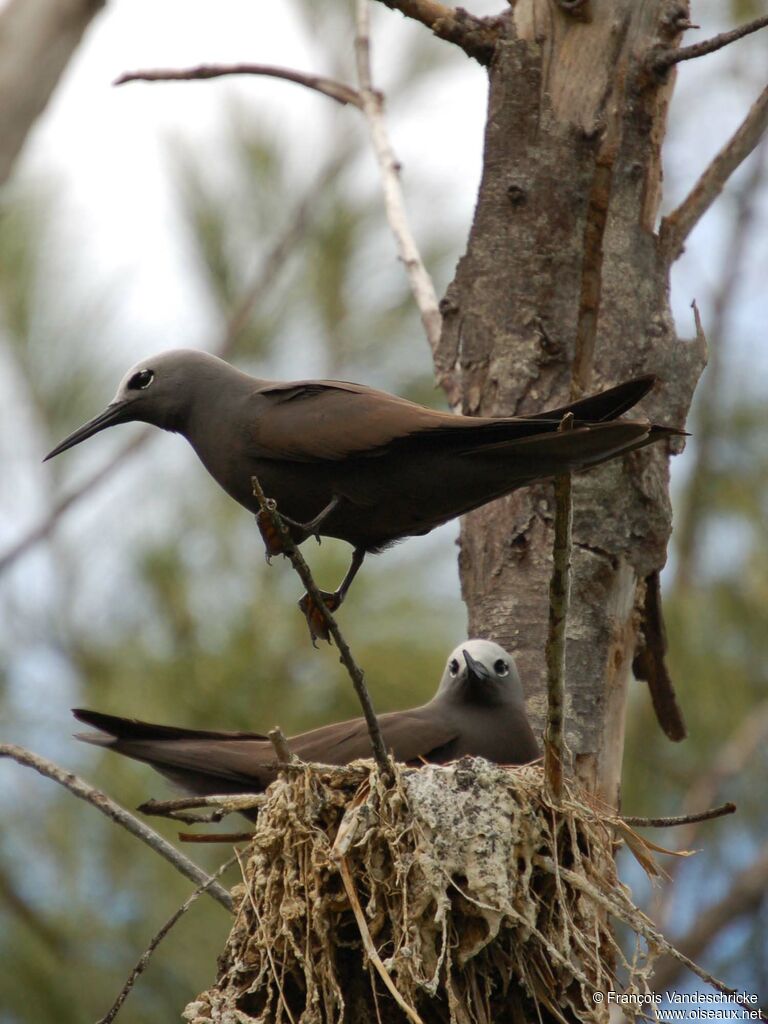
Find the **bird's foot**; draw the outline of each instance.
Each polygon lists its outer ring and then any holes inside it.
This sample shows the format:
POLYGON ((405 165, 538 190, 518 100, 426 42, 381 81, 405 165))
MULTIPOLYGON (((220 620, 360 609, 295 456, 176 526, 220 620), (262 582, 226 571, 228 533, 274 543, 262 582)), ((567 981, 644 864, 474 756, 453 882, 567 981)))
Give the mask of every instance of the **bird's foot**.
POLYGON ((256 522, 265 544, 267 562, 269 563, 272 556, 284 553, 284 545, 279 533, 270 517, 263 511, 259 511, 256 515, 256 522))
MULTIPOLYGON (((330 635, 326 621, 319 607, 309 594, 305 593, 298 604, 306 619, 313 645, 316 646, 316 639, 324 640, 330 643, 330 635)), ((342 603, 342 599, 338 592, 331 593, 320 590, 324 605, 331 612, 335 612, 342 603)))

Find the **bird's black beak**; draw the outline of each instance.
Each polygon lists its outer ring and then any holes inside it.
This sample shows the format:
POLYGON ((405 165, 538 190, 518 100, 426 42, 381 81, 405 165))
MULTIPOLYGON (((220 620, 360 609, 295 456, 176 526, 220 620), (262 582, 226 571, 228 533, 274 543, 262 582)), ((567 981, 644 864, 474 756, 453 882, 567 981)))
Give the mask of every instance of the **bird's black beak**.
POLYGON ((472 658, 470 654, 464 649, 462 653, 467 666, 467 681, 480 684, 490 681, 491 675, 487 668, 481 663, 472 658))
POLYGON ((101 413, 81 426, 67 437, 45 456, 44 462, 69 449, 104 429, 117 423, 128 421, 132 418, 125 402, 113 402, 101 413))

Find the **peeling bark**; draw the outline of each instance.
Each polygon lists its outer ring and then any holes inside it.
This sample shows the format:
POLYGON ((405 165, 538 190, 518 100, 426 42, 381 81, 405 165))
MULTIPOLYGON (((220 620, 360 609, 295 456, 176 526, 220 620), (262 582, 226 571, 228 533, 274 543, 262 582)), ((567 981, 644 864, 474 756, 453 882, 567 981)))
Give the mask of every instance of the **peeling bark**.
MULTIPOLYGON (((525 414, 642 373, 654 372, 661 381, 640 411, 659 422, 682 427, 706 356, 700 345, 677 339, 669 305, 669 271, 655 228, 661 192, 660 151, 674 75, 658 78, 648 73, 646 56, 654 46, 675 44, 688 7, 676 0, 594 0, 590 21, 576 20, 545 0, 520 0, 504 20, 504 33, 491 66, 483 177, 468 248, 443 302, 445 324, 437 359, 438 373, 457 368, 462 382, 462 412, 487 415, 525 414)), ((667 451, 658 444, 574 479, 573 594, 567 645, 567 740, 581 781, 611 804, 618 804, 626 695, 643 609, 643 581, 663 566, 671 527, 667 451)), ((460 570, 471 635, 490 636, 516 653, 535 722, 543 724, 546 696, 544 653, 552 540, 553 501, 550 483, 525 489, 465 517, 461 528, 460 570)))

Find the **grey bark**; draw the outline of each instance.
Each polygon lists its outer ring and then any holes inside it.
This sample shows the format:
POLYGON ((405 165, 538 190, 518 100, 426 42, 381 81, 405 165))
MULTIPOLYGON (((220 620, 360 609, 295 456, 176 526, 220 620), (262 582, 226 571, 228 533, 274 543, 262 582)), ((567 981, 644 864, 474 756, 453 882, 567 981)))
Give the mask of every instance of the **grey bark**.
MULTIPOLYGON (((659 78, 648 70, 647 56, 654 47, 676 43, 688 6, 672 0, 593 0, 590 21, 576 20, 546 0, 520 0, 504 18, 504 30, 491 65, 483 176, 469 244, 443 302, 444 330, 436 360, 438 377, 459 373, 465 414, 524 414, 644 372, 656 372, 661 383, 641 411, 660 422, 682 427, 706 356, 702 345, 677 339, 669 305, 669 265, 655 229, 661 190, 660 151, 674 74, 659 78)), ((667 451, 657 445, 576 478, 574 487, 573 590, 567 645, 567 739, 580 779, 611 803, 618 802, 627 690, 639 630, 645 580, 664 564, 671 526, 667 451)), ((471 635, 490 636, 517 654, 533 718, 542 726, 546 710, 544 653, 552 541, 553 498, 550 484, 525 489, 465 517, 461 527, 460 571, 471 635)))
POLYGON ((0 184, 5 182, 31 128, 42 112, 91 20, 104 5, 104 0, 9 0, 0 13, 0 184))

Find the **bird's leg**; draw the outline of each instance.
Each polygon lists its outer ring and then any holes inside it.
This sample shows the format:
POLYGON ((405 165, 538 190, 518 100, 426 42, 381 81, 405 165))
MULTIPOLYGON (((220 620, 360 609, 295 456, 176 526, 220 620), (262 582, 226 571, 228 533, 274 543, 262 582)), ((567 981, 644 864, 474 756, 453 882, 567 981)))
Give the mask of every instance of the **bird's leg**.
POLYGON ((340 502, 339 496, 334 495, 329 503, 312 519, 304 523, 298 522, 286 516, 282 516, 283 521, 289 525, 301 530, 308 536, 316 534, 320 526, 325 520, 338 506, 340 502))
MULTIPOLYGON (((296 542, 299 543, 316 532, 322 523, 327 517, 339 504, 340 498, 334 495, 329 503, 312 519, 304 523, 299 522, 281 514, 281 518, 286 525, 300 531, 304 535, 296 542)), ((278 533, 275 529, 270 518, 262 510, 256 514, 256 521, 265 544, 268 563, 273 555, 284 553, 282 543, 278 533)))
MULTIPOLYGON (((334 612, 340 607, 354 579, 363 563, 365 555, 365 548, 355 548, 349 568, 337 590, 332 593, 321 591, 323 601, 329 611, 334 612)), ((299 606, 306 618, 312 640, 318 639, 329 640, 329 633, 324 618, 309 594, 305 593, 299 602, 299 606)))

